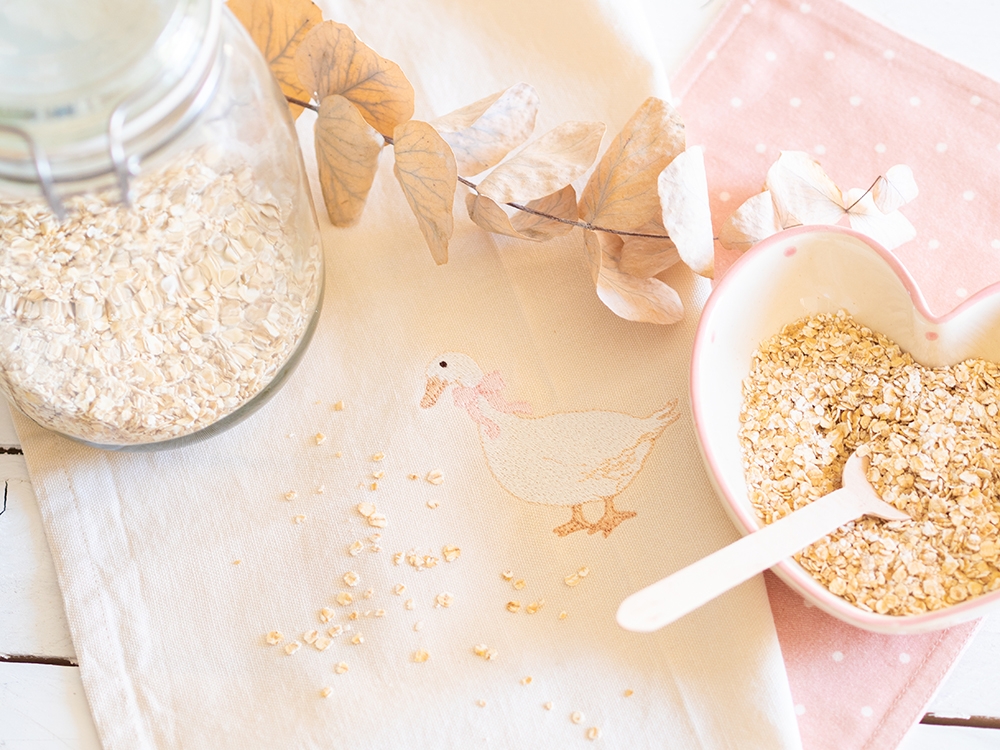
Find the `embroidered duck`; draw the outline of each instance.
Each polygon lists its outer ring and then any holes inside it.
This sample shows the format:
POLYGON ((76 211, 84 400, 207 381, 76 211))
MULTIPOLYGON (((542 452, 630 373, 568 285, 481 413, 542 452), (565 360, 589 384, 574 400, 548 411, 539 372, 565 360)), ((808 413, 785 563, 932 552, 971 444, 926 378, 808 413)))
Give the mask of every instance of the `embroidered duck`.
POLYGON ((419 406, 430 409, 450 386, 455 405, 464 409, 476 424, 489 469, 505 491, 528 502, 571 507, 571 519, 553 530, 559 537, 585 529, 590 535, 601 531, 606 539, 621 522, 636 516, 635 512, 615 509, 613 500, 634 480, 660 433, 678 418, 675 400, 647 417, 640 418, 612 411, 581 411, 532 416, 528 403, 507 401, 503 396, 504 382, 498 371, 486 375, 469 356, 449 352, 436 357, 427 368, 426 390, 419 406), (593 524, 583 514, 583 504, 602 500, 605 513, 593 524))

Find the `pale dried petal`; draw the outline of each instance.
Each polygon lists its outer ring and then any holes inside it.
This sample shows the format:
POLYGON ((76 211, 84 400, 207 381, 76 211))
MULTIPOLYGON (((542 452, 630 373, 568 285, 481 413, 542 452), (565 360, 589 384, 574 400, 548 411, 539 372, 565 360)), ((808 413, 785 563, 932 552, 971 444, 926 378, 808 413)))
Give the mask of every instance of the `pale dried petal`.
POLYGON ((770 191, 765 190, 746 200, 729 218, 720 230, 720 242, 724 248, 743 252, 759 241, 779 232, 781 228, 770 191))
POLYGON ((603 122, 571 122, 562 124, 528 145, 510 159, 497 167, 479 183, 478 192, 500 203, 538 199, 559 190, 585 173, 595 161, 605 129, 603 122))
POLYGON ((886 171, 885 175, 879 177, 872 190, 874 203, 883 214, 890 214, 915 198, 919 192, 913 176, 912 170, 906 164, 900 164, 892 167, 886 171))
POLYGON ((344 227, 354 224, 360 217, 377 170, 383 139, 363 118, 355 106, 342 96, 337 95, 324 98, 321 103, 318 117, 314 125, 316 158, 324 202, 331 222, 336 226, 344 227))
MULTIPOLYGON (((285 95, 303 101, 308 101, 311 95, 301 83, 295 68, 295 56, 299 46, 310 30, 322 21, 322 11, 312 2, 305 0, 229 0, 227 5, 248 31, 262 53, 285 95)), ((293 116, 300 114, 303 107, 289 103, 293 116)))
POLYGON ((712 279, 714 271, 714 243, 704 159, 703 147, 697 146, 688 149, 677 156, 660 174, 657 181, 662 213, 663 224, 674 243, 681 258, 695 273, 712 279))
POLYGON ((481 228, 489 232, 527 240, 530 239, 513 228, 510 218, 504 208, 488 197, 470 192, 466 197, 466 205, 470 219, 481 228))
POLYGON ((783 151, 778 159, 769 169, 766 180, 766 188, 771 192, 780 223, 785 228, 801 224, 835 224, 844 214, 845 203, 841 191, 826 174, 820 165, 805 152, 793 151, 783 151))
POLYGON ((340 94, 357 106, 365 120, 383 135, 391 135, 397 125, 411 119, 414 109, 414 90, 398 65, 382 57, 358 39, 348 26, 327 20, 313 28, 302 41, 295 55, 295 67, 302 85, 320 101, 333 94, 340 94))
POLYGON ((882 213, 876 206, 870 192, 861 197, 865 191, 861 189, 853 189, 847 192, 845 199, 848 205, 857 202, 848 213, 850 224, 853 229, 870 237, 884 247, 891 250, 916 237, 916 230, 906 217, 897 211, 887 214, 882 213))
POLYGON ((394 173, 414 214, 435 261, 439 265, 447 262, 447 252, 454 225, 452 210, 457 180, 456 162, 449 146, 428 123, 412 120, 399 125, 393 132, 395 158, 394 173))
POLYGON ((679 115, 669 103, 651 96, 640 106, 605 152, 580 197, 580 217, 589 222, 615 230, 633 230, 659 213, 659 201, 657 193, 657 178, 660 173, 685 147, 684 125, 679 115))
POLYGON ((528 83, 518 83, 508 89, 501 91, 435 120, 430 123, 452 147, 460 173, 471 175, 477 174, 497 164, 512 150, 526 141, 534 128, 539 104, 538 95, 528 83))

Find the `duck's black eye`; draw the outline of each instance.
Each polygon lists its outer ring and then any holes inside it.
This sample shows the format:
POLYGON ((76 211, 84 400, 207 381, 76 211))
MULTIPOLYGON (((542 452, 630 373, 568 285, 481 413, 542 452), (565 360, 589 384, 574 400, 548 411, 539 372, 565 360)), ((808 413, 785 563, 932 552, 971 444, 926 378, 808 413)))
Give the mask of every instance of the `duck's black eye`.
POLYGON ((440 367, 445 368, 448 366, 448 365, 446 361, 440 361, 439 364, 440 367))

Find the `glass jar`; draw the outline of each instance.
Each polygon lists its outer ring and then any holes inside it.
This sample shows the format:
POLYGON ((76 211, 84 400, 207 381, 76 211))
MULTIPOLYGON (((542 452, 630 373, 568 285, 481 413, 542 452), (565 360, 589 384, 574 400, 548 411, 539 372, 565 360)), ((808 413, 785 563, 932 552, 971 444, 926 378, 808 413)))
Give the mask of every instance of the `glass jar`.
POLYGON ((97 447, 139 449, 172 446, 218 432, 256 410, 285 380, 301 356, 317 322, 322 295, 323 263, 319 232, 288 104, 252 40, 220 0, 105 0, 100 3, 37 0, 0 6, 0 387, 13 405, 40 425, 97 447))

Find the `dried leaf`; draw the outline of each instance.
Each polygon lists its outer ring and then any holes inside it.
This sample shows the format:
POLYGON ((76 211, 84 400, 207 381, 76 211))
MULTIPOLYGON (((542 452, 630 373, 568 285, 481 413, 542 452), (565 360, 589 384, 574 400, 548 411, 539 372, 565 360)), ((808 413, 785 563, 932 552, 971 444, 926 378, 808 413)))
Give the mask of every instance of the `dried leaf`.
POLYGON ((452 147, 460 173, 468 175, 475 175, 497 164, 512 150, 526 141, 533 130, 539 105, 538 95, 532 87, 525 83, 520 83, 492 95, 435 120, 430 123, 452 147))
POLYGON ((915 198, 918 194, 918 189, 913 176, 912 170, 905 163, 894 166, 887 170, 884 176, 880 176, 873 187, 873 197, 875 205, 883 214, 890 214, 915 198))
POLYGON ((334 95, 322 99, 315 127, 315 146, 319 176, 325 205, 331 222, 336 226, 349 226, 355 223, 360 217, 377 170, 379 154, 384 141, 380 135, 366 122, 354 105, 342 96, 334 95))
POLYGON ((799 224, 835 224, 844 214, 845 203, 840 190, 826 174, 820 165, 805 152, 793 151, 783 151, 778 159, 769 169, 766 180, 766 188, 771 192, 781 226, 786 228, 799 224))
POLYGON ((447 251, 454 225, 452 209, 457 181, 457 165, 449 146, 430 124, 421 121, 411 120, 398 125, 393 132, 395 158, 394 173, 415 216, 436 263, 440 265, 447 262, 447 251))
POLYGON ((580 202, 580 217, 586 221, 617 230, 633 230, 660 212, 657 191, 657 178, 662 171, 685 147, 684 125, 678 113, 667 102, 651 97, 645 101, 627 123, 604 154, 581 195, 580 202))
POLYGON ((782 230, 779 223, 770 191, 763 191, 746 200, 729 218, 720 231, 720 242, 724 248, 744 252, 752 245, 782 230))
MULTIPOLYGON (((676 246, 671 239, 625 236, 623 240, 619 270, 624 273, 641 278, 650 278, 675 265, 681 259, 676 246)), ((665 235, 666 231, 659 221, 651 221, 635 230, 647 234, 658 234, 665 235)))
MULTIPOLYGON (((301 42, 313 27, 322 22, 322 11, 310 0, 229 0, 228 7, 248 31, 269 65, 283 92, 286 96, 305 101, 310 100, 310 94, 300 82, 295 66, 295 54, 301 42)), ((293 116, 298 116, 303 109, 299 105, 289 104, 293 116)))
POLYGON ((584 237, 598 296, 607 307, 620 317, 633 321, 661 324, 672 324, 683 318, 683 305, 677 292, 658 278, 641 279, 622 272, 619 267, 619 254, 623 246, 623 240, 619 236, 585 230, 584 237))
POLYGON ((657 184, 662 211, 663 225, 676 246, 681 258, 695 273, 709 278, 713 277, 714 261, 714 243, 703 148, 697 145, 676 156, 658 177, 657 184))
POLYGON ((326 21, 313 28, 304 39, 295 55, 295 67, 303 86, 321 101, 330 95, 340 94, 356 105, 367 122, 384 135, 389 136, 397 125, 410 119, 414 110, 414 90, 398 65, 382 57, 358 39, 349 27, 332 21, 326 21))
MULTIPOLYGON (((498 204, 488 197, 471 193, 466 196, 466 203, 470 218, 476 224, 487 231, 531 241, 545 241, 572 231, 573 225, 517 210, 512 217, 498 204)), ((570 185, 555 193, 528 204, 528 208, 573 221, 576 214, 575 192, 570 185)))
POLYGON ((636 322, 644 322, 666 325, 675 323, 683 318, 683 303, 675 290, 657 278, 641 279, 621 272, 613 261, 609 261, 606 255, 599 274, 597 285, 597 293, 602 302, 618 316, 636 322))
POLYGON ((870 237, 890 251, 916 236, 916 229, 898 210, 887 214, 881 212, 875 204, 872 193, 859 188, 849 190, 844 198, 847 204, 857 203, 848 212, 849 221, 852 228, 870 237))
POLYGON ((532 200, 541 198, 560 189, 585 173, 595 160, 605 128, 604 123, 590 122, 566 122, 532 142, 506 162, 502 163, 480 182, 477 191, 501 204, 517 200, 532 200))
MULTIPOLYGON (((540 241, 545 241, 572 231, 573 225, 535 214, 520 211, 511 218, 512 227, 527 237, 540 241)), ((542 198, 529 202, 526 207, 535 211, 569 221, 575 221, 577 216, 576 191, 570 184, 560 190, 542 198)))
POLYGON ((466 197, 466 204, 470 219, 483 229, 490 232, 523 239, 531 239, 517 231, 511 224, 511 219, 501 206, 488 197, 473 193, 469 193, 466 197))

